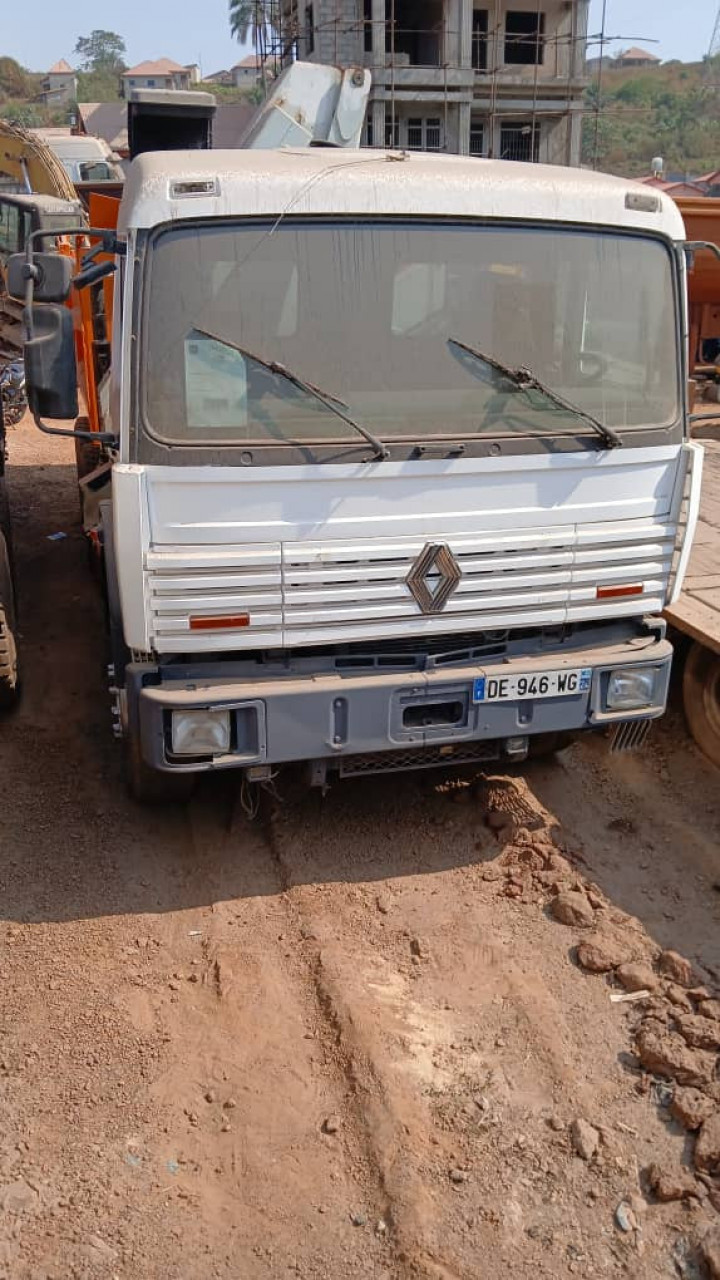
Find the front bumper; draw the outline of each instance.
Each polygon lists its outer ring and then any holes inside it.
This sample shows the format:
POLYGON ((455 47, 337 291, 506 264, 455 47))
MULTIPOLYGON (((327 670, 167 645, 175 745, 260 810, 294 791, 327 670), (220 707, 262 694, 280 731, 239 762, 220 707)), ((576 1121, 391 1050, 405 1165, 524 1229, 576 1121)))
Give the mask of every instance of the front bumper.
POLYGON ((247 768, 303 761, 319 763, 320 771, 352 772, 344 762, 385 752, 406 763, 395 767, 498 757, 508 740, 589 729, 659 717, 665 709, 673 649, 667 640, 646 634, 601 647, 577 648, 561 655, 546 652, 540 657, 517 656, 488 663, 408 673, 369 671, 356 674, 335 673, 244 678, 223 674, 223 663, 174 675, 173 669, 134 664, 127 668, 127 712, 131 730, 139 734, 144 760, 157 770, 193 772, 229 768, 247 768), (589 689, 573 695, 488 703, 473 703, 473 683, 480 675, 503 677, 582 667, 593 669, 589 689), (210 757, 173 757, 170 730, 173 710, 226 708, 231 714, 231 744, 228 752, 210 757), (656 668, 653 704, 636 710, 608 710, 606 694, 609 674, 616 668, 656 668))

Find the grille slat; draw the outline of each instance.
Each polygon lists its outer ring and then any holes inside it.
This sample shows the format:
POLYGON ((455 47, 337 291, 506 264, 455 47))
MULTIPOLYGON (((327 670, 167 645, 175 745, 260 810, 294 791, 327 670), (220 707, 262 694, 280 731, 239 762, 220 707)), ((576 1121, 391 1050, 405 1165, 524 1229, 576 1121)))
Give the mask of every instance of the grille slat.
POLYGON ((147 607, 153 643, 162 653, 242 649, 270 645, 305 646, 402 637, 413 638, 479 630, 558 625, 568 622, 619 617, 662 608, 672 561, 675 526, 655 520, 629 520, 616 523, 480 534, 446 540, 462 572, 458 585, 440 614, 422 614, 405 581, 427 542, 414 539, 274 544, 267 547, 152 548, 147 557, 147 607), (194 613, 210 614, 250 613, 249 627, 202 634, 189 632, 189 616, 194 613), (597 586, 641 584, 642 594, 624 599, 597 598, 597 586))

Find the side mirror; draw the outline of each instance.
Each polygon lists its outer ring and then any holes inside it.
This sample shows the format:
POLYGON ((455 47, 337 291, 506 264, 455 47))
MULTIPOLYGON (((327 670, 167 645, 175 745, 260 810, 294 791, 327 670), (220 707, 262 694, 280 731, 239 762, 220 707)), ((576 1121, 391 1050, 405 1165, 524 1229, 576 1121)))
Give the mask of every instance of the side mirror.
POLYGON ((26 387, 29 407, 36 417, 55 419, 75 419, 78 414, 77 373, 72 313, 65 307, 60 305, 44 305, 33 308, 33 337, 25 343, 24 352, 26 387))
POLYGON ((21 301, 25 299, 28 276, 28 270, 32 272, 34 280, 34 300, 38 302, 57 303, 63 302, 68 298, 71 288, 74 265, 72 259, 65 255, 55 252, 35 252, 33 256, 33 266, 29 267, 24 254, 14 254, 7 259, 7 291, 12 297, 21 301))

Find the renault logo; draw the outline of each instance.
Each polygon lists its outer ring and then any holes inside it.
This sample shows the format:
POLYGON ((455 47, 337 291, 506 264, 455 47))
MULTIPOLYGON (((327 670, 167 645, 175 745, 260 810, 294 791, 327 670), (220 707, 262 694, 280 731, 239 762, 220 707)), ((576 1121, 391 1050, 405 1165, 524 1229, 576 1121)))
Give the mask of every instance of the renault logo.
POLYGON ((456 588, 462 576, 460 568, 453 554, 445 544, 428 544, 424 548, 406 578, 406 583, 422 612, 428 614, 440 612, 444 607, 456 588))

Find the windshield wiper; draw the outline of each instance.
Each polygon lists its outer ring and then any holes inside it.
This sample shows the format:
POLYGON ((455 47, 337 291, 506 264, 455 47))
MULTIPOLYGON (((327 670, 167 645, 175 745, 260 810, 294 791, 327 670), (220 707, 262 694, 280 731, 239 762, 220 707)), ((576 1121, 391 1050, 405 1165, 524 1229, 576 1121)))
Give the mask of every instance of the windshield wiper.
POLYGON ((560 408, 571 413, 588 423, 603 439, 607 448, 621 447, 623 442, 618 434, 599 419, 567 399, 541 381, 530 369, 523 367, 515 369, 455 338, 447 338, 448 344, 455 346, 499 372, 517 388, 521 390, 536 390, 560 408))
POLYGON ((298 375, 279 362, 264 359, 248 349, 232 341, 223 338, 194 324, 194 331, 232 349, 273 373, 283 378, 321 403, 333 413, 362 435, 374 450, 374 457, 380 461, 389 457, 389 451, 386 445, 367 428, 355 419, 347 412, 348 406, 341 400, 298 375))

